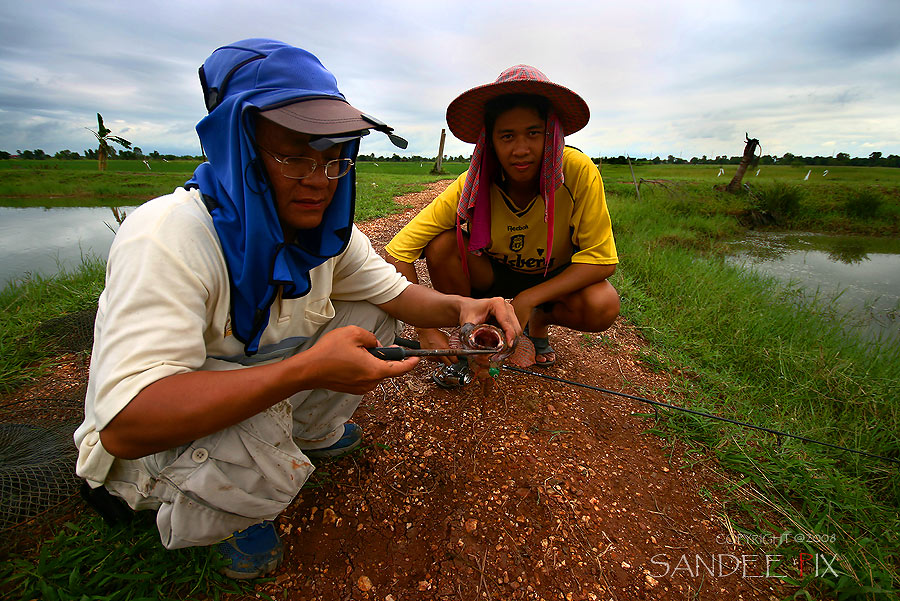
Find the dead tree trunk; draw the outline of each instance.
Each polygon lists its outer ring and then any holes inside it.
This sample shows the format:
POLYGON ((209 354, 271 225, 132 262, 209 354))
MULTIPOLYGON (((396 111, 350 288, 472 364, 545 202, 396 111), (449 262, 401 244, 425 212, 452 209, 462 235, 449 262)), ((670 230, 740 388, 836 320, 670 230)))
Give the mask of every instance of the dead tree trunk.
POLYGON ((746 138, 744 151, 742 159, 734 176, 725 189, 731 193, 737 193, 741 188, 742 179, 750 165, 755 162, 757 149, 760 146, 759 139, 750 139, 748 134, 744 133, 746 138))
POLYGON ((435 164, 432 170, 431 169, 431 174, 443 174, 445 173, 442 167, 442 163, 445 143, 446 131, 445 129, 442 129, 440 140, 439 150, 435 164))
POLYGON ((629 157, 626 154, 626 157, 630 170, 635 188, 638 201, 641 201, 641 196, 638 183, 635 176, 632 164, 629 157))

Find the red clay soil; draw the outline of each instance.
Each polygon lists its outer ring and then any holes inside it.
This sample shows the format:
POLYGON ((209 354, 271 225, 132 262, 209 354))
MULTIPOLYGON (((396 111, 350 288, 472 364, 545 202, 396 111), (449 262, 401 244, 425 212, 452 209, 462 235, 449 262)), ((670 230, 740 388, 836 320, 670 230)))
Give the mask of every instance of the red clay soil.
MULTIPOLYGON (((304 600, 511 599, 615 600, 646 599, 780 599, 788 592, 777 579, 765 578, 765 558, 751 548, 734 546, 715 494, 725 482, 695 456, 686 468, 682 447, 645 432, 655 421, 633 414, 653 412, 646 404, 504 370, 487 396, 474 384, 455 392, 439 388, 429 379, 435 364, 424 361, 408 375, 385 383, 364 398, 354 420, 364 428, 367 446, 360 454, 320 466, 311 480, 321 486, 307 486, 277 521, 286 546, 285 560, 272 581, 256 588, 276 599, 304 600)), ((586 335, 551 327, 551 341, 559 357, 556 365, 540 373, 639 395, 667 389, 669 377, 651 370, 637 358, 644 344, 636 330, 621 319, 603 335, 586 335)), ((398 201, 413 206, 406 212, 360 225, 380 252, 396 231, 448 184, 441 181, 398 201)))
MULTIPOLYGON (((486 396, 476 384, 452 392, 437 387, 429 378, 436 364, 424 361, 408 375, 386 382, 365 396, 354 420, 365 429, 365 448, 345 458, 320 464, 307 486, 276 522, 285 544, 285 560, 272 579, 257 584, 255 597, 293 600, 417 600, 536 599, 624 601, 634 599, 780 599, 792 592, 778 578, 766 578, 765 554, 736 543, 717 497, 728 482, 712 460, 692 454, 688 462, 683 446, 646 432, 655 425, 647 404, 504 370, 486 396)), ((592 385, 662 400, 670 378, 641 363, 638 351, 647 344, 623 318, 602 335, 585 335, 553 327, 550 332, 558 363, 539 372, 592 385)), ((400 214, 361 224, 380 253, 393 234, 449 183, 440 181, 398 201, 412 207, 400 214)), ((62 382, 49 379, 36 388, 83 386, 87 362, 75 358, 62 364, 62 382)))

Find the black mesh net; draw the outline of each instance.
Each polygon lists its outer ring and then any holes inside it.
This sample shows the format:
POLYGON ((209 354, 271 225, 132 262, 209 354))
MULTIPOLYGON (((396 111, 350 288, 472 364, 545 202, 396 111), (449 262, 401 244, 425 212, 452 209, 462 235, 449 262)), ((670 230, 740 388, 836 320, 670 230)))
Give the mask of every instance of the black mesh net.
POLYGON ((52 341, 54 349, 60 352, 74 352, 90 351, 93 341, 93 329, 96 316, 96 308, 65 315, 42 322, 37 332, 52 341))
MULTIPOLYGON (((5 399, 0 407, 0 531, 4 531, 29 521, 77 494, 81 482, 74 473, 77 453, 73 438, 74 431, 83 419, 84 396, 86 385, 84 378, 79 378, 61 390, 54 391, 46 396, 34 396, 34 392, 25 391, 5 399)), ((38 330, 42 336, 52 340, 53 350, 60 353, 81 353, 91 349, 93 338, 93 326, 96 310, 89 310, 70 314, 43 322, 38 330)), ((87 357, 77 359, 86 363, 87 357)))
POLYGON ((74 421, 50 425, 38 425, 18 423, 0 423, 0 530, 6 530, 29 520, 64 501, 77 492, 80 483, 74 473, 76 450, 71 436, 79 422, 74 421))

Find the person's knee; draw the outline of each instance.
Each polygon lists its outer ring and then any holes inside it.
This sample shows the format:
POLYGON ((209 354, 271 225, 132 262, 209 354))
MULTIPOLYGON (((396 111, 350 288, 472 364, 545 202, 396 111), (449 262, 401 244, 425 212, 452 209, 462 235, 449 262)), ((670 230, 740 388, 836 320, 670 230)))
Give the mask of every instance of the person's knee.
POLYGON ((570 311, 573 325, 577 324, 576 329, 587 332, 602 332, 609 328, 618 316, 620 311, 620 301, 618 293, 607 280, 598 284, 591 285, 566 299, 566 308, 570 311))
POLYGON ((326 331, 347 325, 356 325, 374 333, 380 344, 387 345, 393 344, 394 339, 401 329, 398 321, 379 307, 366 301, 332 301, 335 313, 334 319, 317 333, 316 339, 326 331))
POLYGON ((427 263, 439 265, 446 264, 446 260, 453 259, 459 260, 459 253, 456 236, 454 230, 448 230, 438 235, 427 244, 424 250, 424 256, 427 263))
POLYGON ((401 329, 399 321, 384 311, 379 307, 366 302, 364 312, 365 317, 363 321, 360 325, 373 332, 380 344, 387 346, 394 344, 394 339, 399 333, 401 329))
POLYGON ((393 345, 395 339, 399 334, 402 329, 399 321, 385 312, 382 311, 380 318, 376 323, 373 333, 381 345, 386 346, 393 345))
POLYGON ((462 260, 455 230, 449 230, 438 235, 425 247, 424 254, 432 286, 436 290, 448 294, 457 294, 465 296, 471 296, 473 290, 484 290, 490 287, 493 282, 493 268, 489 259, 484 255, 466 254, 466 264, 468 268, 468 276, 462 266, 462 260))
POLYGON ((618 294, 614 287, 606 280, 593 293, 588 295, 588 302, 590 306, 588 311, 589 319, 592 331, 599 332, 608 329, 619 315, 620 311, 620 299, 618 294))

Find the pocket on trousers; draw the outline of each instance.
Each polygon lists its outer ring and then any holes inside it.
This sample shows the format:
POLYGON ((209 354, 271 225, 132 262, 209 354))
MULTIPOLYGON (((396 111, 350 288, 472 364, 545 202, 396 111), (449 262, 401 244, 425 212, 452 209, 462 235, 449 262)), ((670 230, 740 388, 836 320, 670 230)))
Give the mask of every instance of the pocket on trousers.
POLYGON ((167 537, 174 545, 180 540, 187 542, 178 546, 215 543, 236 531, 266 519, 274 519, 294 498, 314 468, 291 439, 290 404, 284 401, 276 406, 233 427, 196 441, 184 449, 174 461, 160 471, 157 477, 160 486, 168 489, 158 516, 158 525, 165 545, 167 537), (171 529, 167 536, 163 526, 171 529))

